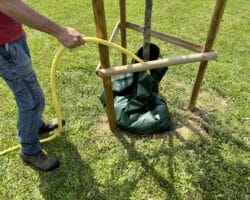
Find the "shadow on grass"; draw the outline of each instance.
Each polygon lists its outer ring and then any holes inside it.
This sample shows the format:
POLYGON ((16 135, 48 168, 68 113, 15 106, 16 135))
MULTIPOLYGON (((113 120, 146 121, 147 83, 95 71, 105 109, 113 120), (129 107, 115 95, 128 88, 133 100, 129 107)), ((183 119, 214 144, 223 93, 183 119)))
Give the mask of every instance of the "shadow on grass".
MULTIPOLYGON (((166 199, 240 199, 247 199, 247 193, 249 182, 248 178, 250 169, 245 163, 237 160, 237 155, 232 155, 232 160, 225 158, 225 153, 223 149, 223 145, 230 145, 230 152, 236 151, 238 152, 247 153, 249 149, 246 144, 233 136, 230 129, 226 126, 210 120, 209 114, 197 109, 195 112, 185 117, 180 114, 176 114, 175 128, 173 131, 161 134, 156 134, 148 136, 139 136, 123 132, 118 130, 114 134, 126 151, 129 161, 139 163, 143 170, 139 173, 136 172, 136 177, 131 179, 127 178, 118 184, 108 183, 101 185, 95 180, 95 175, 93 171, 80 155, 76 147, 67 139, 67 133, 64 133, 61 137, 54 141, 55 146, 49 145, 45 147, 48 152, 56 152, 62 163, 61 167, 54 172, 44 173, 40 173, 40 177, 39 189, 44 199, 101 199, 109 199, 113 200, 118 199, 130 199, 140 183, 140 181, 146 177, 152 178, 153 184, 156 184, 166 195, 166 199), (161 170, 156 169, 156 163, 152 161, 150 157, 137 149, 135 143, 141 140, 150 140, 153 139, 163 139, 165 147, 155 152, 153 156, 158 157, 162 155, 167 156, 166 165, 160 166, 161 170), (178 169, 178 159, 184 162, 185 172, 189 177, 191 187, 187 187, 185 192, 181 191, 179 187, 182 182, 176 175, 182 169, 178 169), (191 132, 195 139, 179 131, 183 127, 191 132)), ((119 169, 119 162, 117 168, 114 165, 114 176, 118 174, 115 170, 122 170, 128 167, 124 161, 119 169)), ((119 177, 113 177, 115 180, 119 177)))
MULTIPOLYGON (((136 150, 136 149, 133 142, 130 143, 124 136, 124 132, 116 131, 114 133, 117 138, 121 143, 127 151, 128 155, 130 161, 139 161, 144 169, 144 173, 142 173, 138 179, 132 183, 128 183, 133 186, 131 191, 127 193, 127 198, 124 199, 129 199, 130 196, 133 191, 133 189, 135 189, 137 184, 140 180, 142 178, 145 176, 149 176, 153 177, 155 183, 157 183, 159 187, 160 186, 162 190, 166 192, 166 193, 170 199, 179 199, 179 195, 174 186, 172 183, 172 179, 174 178, 173 167, 173 160, 172 155, 173 157, 173 153, 171 150, 170 154, 168 151, 169 158, 168 163, 170 178, 169 180, 167 179, 156 170, 153 164, 150 164, 150 163, 147 157, 142 153, 136 150)), ((170 148, 173 143, 171 135, 169 138, 169 142, 170 148)), ((135 140, 135 138, 129 134, 125 134, 131 138, 129 139, 135 140)), ((137 140, 140 137, 136 137, 137 140)))
POLYGON ((68 141, 67 137, 67 133, 63 133, 59 138, 53 141, 54 145, 50 144, 45 146, 46 151, 51 152, 55 152, 61 163, 60 167, 54 171, 50 172, 39 172, 39 177, 40 181, 39 185, 39 189, 44 199, 49 200, 53 199, 60 200, 71 200, 75 199, 79 200, 94 199, 102 200, 107 199, 102 196, 99 190, 99 186, 94 177, 94 174, 92 170, 89 166, 84 160, 78 152, 77 148, 72 143, 68 141))
MULTIPOLYGON (((237 155, 233 155, 231 160, 225 160, 222 147, 225 145, 231 145, 231 151, 235 150, 245 153, 249 152, 249 149, 245 143, 232 136, 231 129, 220 124, 216 126, 210 119, 209 114, 197 108, 193 113, 184 119, 182 115, 176 116, 175 129, 169 132, 147 136, 140 136, 124 132, 119 130, 114 133, 117 138, 126 150, 127 150, 129 159, 133 161, 139 161, 145 172, 133 184, 134 188, 136 185, 144 175, 153 177, 154 181, 158 183, 162 190, 167 194, 166 199, 182 199, 183 196, 187 199, 247 199, 249 180, 248 180, 250 168, 243 162, 237 160, 237 155), (167 140, 168 148, 160 152, 160 154, 168 155, 168 160, 166 160, 168 169, 161 169, 164 170, 168 170, 169 177, 164 176, 157 171, 154 166, 145 155, 137 150, 134 145, 136 140, 146 140, 155 139, 158 138, 167 140), (174 171, 175 165, 173 157, 178 155, 179 156, 187 158, 186 167, 186 172, 193 177, 191 183, 193 188, 185 194, 181 194, 175 186, 175 182, 176 180, 174 171), (196 139, 192 139, 183 135, 179 130, 182 126, 189 130, 196 139), (194 152, 193 158, 189 158, 190 152, 194 152)), ((127 199, 129 199, 129 193, 133 193, 131 190, 127 195, 127 199)))
POLYGON ((193 184, 200 189, 202 199, 247 199, 249 180, 248 180, 250 168, 243 161, 239 161, 237 154, 240 152, 246 155, 249 151, 249 147, 243 142, 232 135, 236 131, 228 125, 220 124, 220 122, 210 119, 209 114, 196 108, 193 113, 194 117, 190 116, 189 119, 193 120, 197 120, 197 116, 199 117, 199 121, 202 129, 196 129, 189 122, 187 125, 193 133, 199 136, 197 140, 190 141, 184 138, 177 132, 174 133, 175 137, 185 145, 184 150, 189 151, 189 150, 194 151, 196 155, 193 161, 194 162, 198 163, 198 166, 199 174, 190 164, 189 173, 198 178, 193 184))

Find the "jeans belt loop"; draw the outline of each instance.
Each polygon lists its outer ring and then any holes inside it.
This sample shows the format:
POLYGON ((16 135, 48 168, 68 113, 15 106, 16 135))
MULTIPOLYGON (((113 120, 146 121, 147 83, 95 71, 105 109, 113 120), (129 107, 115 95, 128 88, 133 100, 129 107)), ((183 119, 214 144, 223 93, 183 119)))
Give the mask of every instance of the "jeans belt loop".
POLYGON ((9 52, 9 43, 6 43, 4 46, 7 52, 8 54, 9 52))

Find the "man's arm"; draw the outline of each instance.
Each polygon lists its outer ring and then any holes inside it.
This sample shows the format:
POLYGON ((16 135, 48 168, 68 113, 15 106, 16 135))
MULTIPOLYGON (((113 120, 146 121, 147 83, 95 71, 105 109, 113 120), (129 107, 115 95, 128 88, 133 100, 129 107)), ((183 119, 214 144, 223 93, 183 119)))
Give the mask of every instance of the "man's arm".
POLYGON ((79 46, 83 44, 84 44, 84 39, 83 41, 82 36, 79 32, 72 28, 62 26, 37 12, 36 11, 21 0, 0 0, 0 12, 1 12, 21 23, 30 27, 49 34, 57 38, 65 47, 72 48, 79 46))

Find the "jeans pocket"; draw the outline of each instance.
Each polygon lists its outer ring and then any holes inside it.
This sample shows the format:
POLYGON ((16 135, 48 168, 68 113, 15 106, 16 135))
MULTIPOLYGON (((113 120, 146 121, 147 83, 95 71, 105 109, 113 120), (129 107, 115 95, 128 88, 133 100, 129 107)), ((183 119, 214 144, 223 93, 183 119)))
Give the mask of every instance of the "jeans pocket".
POLYGON ((5 47, 5 45, 1 45, 0 48, 0 54, 4 59, 9 60, 10 58, 10 56, 5 47))
POLYGON ((18 56, 17 46, 13 43, 8 44, 8 43, 5 45, 0 46, 0 53, 3 58, 4 59, 9 63, 16 63, 17 61, 17 54, 18 56))

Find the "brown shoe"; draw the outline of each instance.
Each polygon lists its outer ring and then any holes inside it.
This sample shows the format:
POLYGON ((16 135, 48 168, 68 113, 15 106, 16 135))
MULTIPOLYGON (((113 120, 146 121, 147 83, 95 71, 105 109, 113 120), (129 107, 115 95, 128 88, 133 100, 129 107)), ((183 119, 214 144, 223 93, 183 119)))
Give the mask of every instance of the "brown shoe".
MULTIPOLYGON (((58 129, 58 119, 56 118, 51 120, 50 120, 43 123, 42 127, 40 127, 39 131, 39 135, 40 134, 48 133, 56 129, 57 127, 58 129)), ((65 125, 65 121, 63 118, 62 123, 63 127, 65 125)))
POLYGON ((30 155, 23 153, 21 150, 19 154, 21 159, 25 162, 38 169, 44 171, 51 171, 59 167, 60 163, 58 159, 53 156, 46 154, 41 150, 39 152, 33 155, 30 155))

